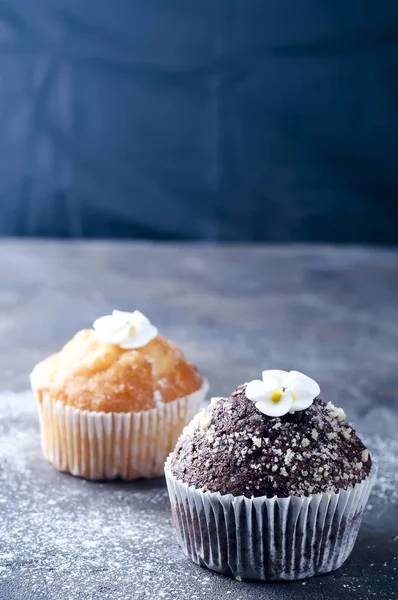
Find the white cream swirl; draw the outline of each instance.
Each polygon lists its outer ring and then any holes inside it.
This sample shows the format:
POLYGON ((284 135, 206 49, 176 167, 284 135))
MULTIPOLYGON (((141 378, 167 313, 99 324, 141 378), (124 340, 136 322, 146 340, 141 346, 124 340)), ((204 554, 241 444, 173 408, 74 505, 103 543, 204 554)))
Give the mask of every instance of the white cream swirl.
POLYGON ((158 335, 158 331, 156 327, 152 325, 148 318, 138 310, 131 313, 122 311, 114 310, 111 315, 107 315, 99 318, 94 322, 93 327, 100 341, 119 346, 123 349, 130 349, 139 348, 147 344, 158 335))

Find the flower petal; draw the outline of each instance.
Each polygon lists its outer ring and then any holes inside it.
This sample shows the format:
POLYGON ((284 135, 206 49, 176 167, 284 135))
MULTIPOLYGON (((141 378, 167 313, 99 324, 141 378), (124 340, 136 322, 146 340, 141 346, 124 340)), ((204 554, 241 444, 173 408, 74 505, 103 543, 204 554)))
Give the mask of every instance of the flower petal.
POLYGON ((289 412, 292 413, 304 410, 310 407, 313 403, 314 399, 307 397, 306 399, 298 400, 293 401, 292 405, 289 412))
POLYGON ((247 384, 245 392, 246 397, 250 400, 254 402, 265 400, 267 391, 267 389, 263 381, 259 380, 253 380, 247 384))
POLYGON ((150 324, 143 330, 139 332, 138 326, 134 335, 120 342, 119 344, 122 349, 129 349, 140 348, 146 345, 159 334, 157 328, 150 324))
POLYGON ((264 414, 271 417, 277 417, 282 416, 288 413, 292 406, 292 398, 290 392, 286 391, 278 402, 274 402, 271 400, 263 400, 258 402, 257 401, 255 405, 258 410, 264 414))
POLYGON ((291 371, 288 375, 287 383, 287 387, 292 390, 292 386, 297 384, 298 381, 300 384, 305 385, 309 393, 314 400, 320 393, 320 389, 319 385, 316 381, 304 374, 300 372, 296 371, 291 371))
POLYGON ((115 317, 120 317, 124 319, 126 321, 130 321, 135 318, 135 314, 140 311, 127 312, 129 311, 112 310, 112 316, 115 317))
POLYGON ((139 311, 127 312, 114 310, 112 314, 100 318, 95 321, 93 326, 100 341, 120 346, 123 349, 130 349, 142 347, 158 335, 158 329, 151 324, 148 318, 139 311))
POLYGON ((276 384, 275 388, 276 387, 282 387, 286 379, 286 377, 290 374, 286 371, 280 370, 266 370, 262 372, 262 377, 264 382, 265 382, 272 378, 276 384))
POLYGON ((293 397, 293 403, 290 412, 294 412, 304 410, 312 404, 316 396, 318 396, 320 391, 319 385, 312 379, 298 372, 293 371, 289 376, 289 389, 293 397))
POLYGON ((131 322, 133 329, 131 334, 119 344, 122 349, 131 349, 143 347, 158 335, 158 331, 156 327, 152 325, 148 318, 139 311, 134 311, 131 322))
POLYGON ((106 315, 95 320, 93 327, 95 330, 100 341, 112 344, 117 344, 126 337, 129 326, 125 319, 116 318, 112 315, 106 315))

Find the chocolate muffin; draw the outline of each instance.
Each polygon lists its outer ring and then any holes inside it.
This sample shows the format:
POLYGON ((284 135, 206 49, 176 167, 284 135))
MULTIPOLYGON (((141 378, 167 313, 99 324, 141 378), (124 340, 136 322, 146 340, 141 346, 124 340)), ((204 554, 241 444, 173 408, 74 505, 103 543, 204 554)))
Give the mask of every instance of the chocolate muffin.
POLYGON ((375 470, 368 450, 347 421, 344 410, 319 399, 319 385, 303 374, 294 371, 289 373, 274 370, 263 372, 263 381, 258 380, 238 387, 228 398, 212 398, 210 406, 198 414, 184 430, 166 464, 166 476, 178 538, 184 551, 195 562, 234 577, 269 580, 282 579, 298 579, 337 569, 347 558, 353 547, 370 490, 375 470))
POLYGON ((280 417, 269 417, 261 413, 245 395, 246 386, 242 385, 227 398, 213 399, 211 406, 193 419, 178 441, 171 462, 171 471, 176 478, 203 490, 238 496, 243 495, 249 498, 263 496, 270 498, 274 496, 306 495, 327 492, 335 492, 360 482, 368 475, 371 469, 371 459, 368 451, 346 420, 344 411, 330 403, 326 404, 318 397, 307 410, 280 417))

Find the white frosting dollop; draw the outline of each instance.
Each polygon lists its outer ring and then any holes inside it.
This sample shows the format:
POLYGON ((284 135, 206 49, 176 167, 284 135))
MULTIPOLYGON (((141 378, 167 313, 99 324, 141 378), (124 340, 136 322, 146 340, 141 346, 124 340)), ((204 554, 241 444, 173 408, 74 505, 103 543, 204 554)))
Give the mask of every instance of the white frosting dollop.
POLYGON ((297 371, 268 370, 262 372, 262 380, 254 380, 248 383, 246 389, 245 394, 247 398, 255 403, 257 409, 264 414, 273 417, 278 417, 290 413, 307 409, 313 402, 320 392, 320 388, 317 382, 304 374, 297 371))
POLYGON ((99 318, 94 322, 93 327, 100 341, 119 346, 123 349, 132 349, 141 347, 147 344, 158 335, 158 331, 156 327, 152 325, 148 318, 144 314, 137 310, 133 312, 127 312, 114 310, 111 315, 107 315, 99 318))

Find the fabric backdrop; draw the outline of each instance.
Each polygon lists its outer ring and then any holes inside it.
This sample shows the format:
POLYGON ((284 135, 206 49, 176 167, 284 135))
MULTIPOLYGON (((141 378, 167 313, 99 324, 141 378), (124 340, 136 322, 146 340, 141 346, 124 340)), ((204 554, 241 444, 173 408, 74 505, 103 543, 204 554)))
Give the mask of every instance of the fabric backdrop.
POLYGON ((0 9, 0 235, 112 236, 175 239, 195 239, 398 243, 398 126, 398 0, 137 0, 1 0, 0 9))

